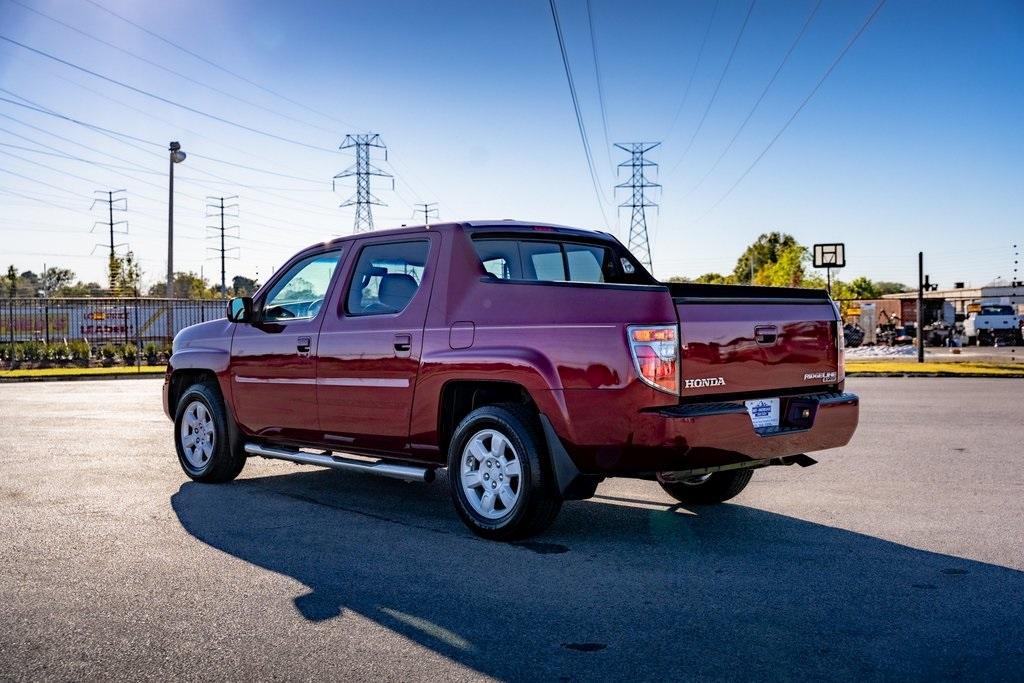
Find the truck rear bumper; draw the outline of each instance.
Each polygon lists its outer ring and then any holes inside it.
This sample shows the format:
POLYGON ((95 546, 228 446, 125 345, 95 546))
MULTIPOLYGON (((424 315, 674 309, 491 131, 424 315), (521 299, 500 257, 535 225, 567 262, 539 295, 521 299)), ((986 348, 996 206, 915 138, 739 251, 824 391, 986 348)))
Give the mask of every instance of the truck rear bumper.
POLYGON ((623 475, 713 467, 796 455, 843 446, 851 439, 859 420, 859 398, 849 392, 782 397, 780 428, 755 431, 743 401, 688 404, 660 408, 631 416, 635 426, 623 443, 584 447, 566 445, 581 472, 623 475))

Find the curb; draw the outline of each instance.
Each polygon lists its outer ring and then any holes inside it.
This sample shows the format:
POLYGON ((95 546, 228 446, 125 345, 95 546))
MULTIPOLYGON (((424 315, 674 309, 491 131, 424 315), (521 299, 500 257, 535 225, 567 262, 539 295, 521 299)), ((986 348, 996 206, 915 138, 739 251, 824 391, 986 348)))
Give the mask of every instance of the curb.
POLYGON ((135 379, 152 379, 163 378, 163 373, 154 372, 150 373, 126 372, 127 373, 62 375, 15 377, 6 377, 0 376, 0 384, 35 382, 75 381, 112 380, 135 379))

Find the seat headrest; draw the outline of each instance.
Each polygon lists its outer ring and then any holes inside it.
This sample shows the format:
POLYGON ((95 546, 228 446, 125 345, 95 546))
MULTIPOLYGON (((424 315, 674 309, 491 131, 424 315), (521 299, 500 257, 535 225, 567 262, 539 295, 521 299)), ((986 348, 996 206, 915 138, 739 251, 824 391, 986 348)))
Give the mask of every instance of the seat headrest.
POLYGON ((418 289, 417 281, 411 275, 400 273, 389 273, 382 276, 378 290, 378 300, 385 305, 397 311, 403 310, 418 289))

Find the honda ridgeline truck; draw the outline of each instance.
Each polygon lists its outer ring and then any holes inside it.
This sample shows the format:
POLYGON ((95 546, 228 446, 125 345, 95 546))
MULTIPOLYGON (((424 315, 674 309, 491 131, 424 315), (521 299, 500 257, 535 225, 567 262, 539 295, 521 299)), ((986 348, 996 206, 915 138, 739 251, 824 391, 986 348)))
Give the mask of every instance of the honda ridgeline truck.
POLYGON ((761 466, 815 463, 806 453, 846 445, 858 423, 858 397, 844 391, 843 324, 824 290, 660 283, 610 234, 509 220, 436 225, 355 235, 310 247, 294 256, 253 296, 231 299, 226 318, 188 327, 176 336, 163 388, 164 410, 173 421, 177 457, 187 476, 199 482, 225 482, 237 477, 250 455, 426 482, 445 467, 456 512, 475 533, 493 539, 523 538, 547 528, 565 500, 589 498, 606 476, 656 480, 668 494, 685 504, 715 504, 737 495, 761 466))

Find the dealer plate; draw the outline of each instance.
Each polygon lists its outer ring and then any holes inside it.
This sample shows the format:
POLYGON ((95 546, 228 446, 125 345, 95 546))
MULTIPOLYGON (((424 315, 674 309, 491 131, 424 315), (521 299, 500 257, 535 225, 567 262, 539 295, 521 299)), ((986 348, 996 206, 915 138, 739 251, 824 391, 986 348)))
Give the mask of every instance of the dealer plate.
POLYGON ((769 427, 778 427, 780 418, 780 398, 764 398, 744 401, 746 408, 755 429, 759 429, 769 427))

